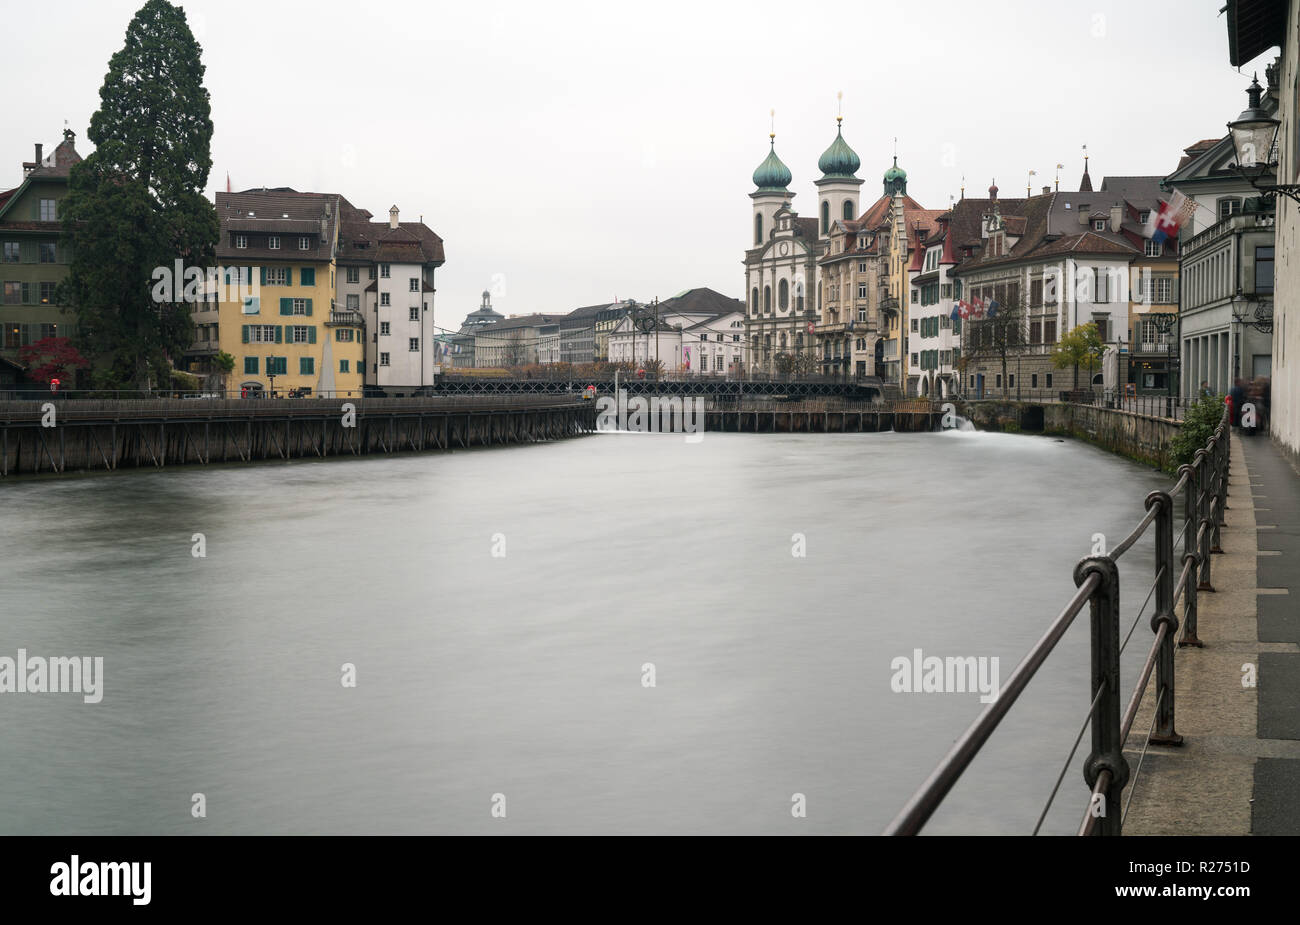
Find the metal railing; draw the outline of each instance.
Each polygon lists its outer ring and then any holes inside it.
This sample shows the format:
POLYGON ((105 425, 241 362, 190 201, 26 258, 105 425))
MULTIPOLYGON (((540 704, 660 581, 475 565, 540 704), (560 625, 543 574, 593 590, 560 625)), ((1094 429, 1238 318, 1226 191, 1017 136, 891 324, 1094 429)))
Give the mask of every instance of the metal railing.
POLYGON ((886 835, 917 835, 1011 708, 1085 605, 1089 606, 1091 629, 1091 706, 1034 831, 1040 828, 1085 731, 1091 726, 1091 750, 1083 764, 1083 776, 1091 794, 1078 835, 1121 835, 1128 806, 1121 804, 1125 787, 1135 784, 1143 760, 1132 774, 1123 751, 1153 673, 1157 684, 1154 716, 1141 751, 1144 759, 1148 744, 1177 745, 1183 743, 1175 728, 1174 646, 1180 625, 1175 612, 1180 600, 1183 605, 1182 637, 1177 646, 1202 646, 1197 636, 1197 600, 1199 592, 1212 592, 1211 559, 1220 549, 1229 473, 1230 419, 1226 410, 1205 448, 1196 451, 1193 462, 1178 468, 1179 479, 1169 491, 1153 490, 1145 499, 1146 515, 1109 554, 1083 558, 1073 570, 1077 591, 1006 681, 998 695, 963 734, 886 829, 886 835), (1118 560, 1154 525, 1155 561, 1153 584, 1123 643, 1120 639, 1121 617, 1118 560), (1120 655, 1154 595, 1155 608, 1150 620, 1154 636, 1136 684, 1121 714, 1120 655), (1183 522, 1175 543, 1175 496, 1183 494, 1183 522))

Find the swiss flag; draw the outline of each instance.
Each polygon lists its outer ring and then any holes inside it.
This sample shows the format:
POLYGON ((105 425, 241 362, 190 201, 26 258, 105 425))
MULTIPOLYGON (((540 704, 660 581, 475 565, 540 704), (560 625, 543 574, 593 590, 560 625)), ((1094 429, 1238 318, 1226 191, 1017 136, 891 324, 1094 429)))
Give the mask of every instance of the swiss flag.
POLYGON ((1149 217, 1146 229, 1147 236, 1154 242, 1161 243, 1170 238, 1176 238, 1180 227, 1187 201, 1185 196, 1176 189, 1168 202, 1161 201, 1161 207, 1158 213, 1153 212, 1149 217))

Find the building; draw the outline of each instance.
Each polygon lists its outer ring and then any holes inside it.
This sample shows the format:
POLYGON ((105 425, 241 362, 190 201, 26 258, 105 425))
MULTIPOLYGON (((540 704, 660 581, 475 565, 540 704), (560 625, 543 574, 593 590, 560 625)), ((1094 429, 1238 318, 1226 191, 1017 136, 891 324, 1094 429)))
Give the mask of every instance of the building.
POLYGON ((46 156, 42 144, 36 144, 34 161, 22 163, 23 179, 19 186, 0 193, 0 284, 4 288, 0 300, 0 356, 14 362, 20 348, 49 337, 72 337, 76 330, 74 315, 55 301, 56 286, 67 274, 70 254, 61 236, 63 231, 59 216, 59 203, 67 194, 71 167, 82 160, 75 149, 75 133, 65 129, 62 141, 46 156))
POLYGON ((736 377, 745 372, 744 354, 746 345, 744 336, 745 320, 744 304, 737 300, 734 311, 721 313, 683 328, 681 332, 681 374, 702 377, 736 377))
MULTIPOLYGON (((811 281, 817 278, 817 259, 826 251, 817 218, 801 218, 790 206, 795 194, 788 190, 793 175, 774 152, 774 132, 770 137, 770 152, 752 175, 756 189, 752 194, 752 245, 744 254, 747 306, 745 330, 749 350, 746 360, 750 373, 774 374, 781 355, 807 355, 810 363, 815 348, 808 327, 817 321, 817 310, 810 297, 811 281)), ((850 203, 852 183, 845 177, 820 189, 828 216, 833 198, 841 216, 850 203)))
MULTIPOLYGON (((342 209, 337 252, 338 286, 334 316, 341 322, 353 321, 359 305, 367 335, 363 381, 368 392, 396 397, 418 393, 433 384, 434 366, 442 359, 435 338, 434 310, 435 272, 445 261, 443 241, 422 222, 401 222, 398 206, 390 207, 387 222, 372 220, 372 214, 338 197, 342 209)), ((338 370, 343 373, 342 358, 338 370)))
POLYGON ((189 354, 200 372, 212 370, 203 364, 220 349, 235 358, 232 385, 246 395, 259 393, 361 396, 365 369, 364 321, 357 311, 335 311, 336 257, 342 197, 280 188, 216 194, 220 233, 216 254, 219 266, 244 269, 258 285, 258 294, 251 296, 226 288, 218 302, 200 302, 193 307, 198 336, 189 354))
POLYGON ((634 300, 630 299, 614 303, 598 311, 594 317, 594 361, 599 362, 610 361, 608 341, 610 335, 622 319, 634 311, 636 304, 634 300))
MULTIPOLYGON (((981 351, 982 321, 972 320, 962 331, 963 393, 973 397, 1006 393, 1028 398, 1049 398, 1061 390, 1063 372, 1073 388, 1074 371, 1056 370, 1051 358, 1062 335, 1084 323, 1096 324, 1104 343, 1122 357, 1119 388, 1132 372, 1130 349, 1134 325, 1176 311, 1177 242, 1155 245, 1145 237, 1145 222, 1151 211, 1160 208, 1160 177, 1107 177, 1095 191, 1086 168, 1078 192, 1044 190, 1041 194, 1018 202, 998 200, 996 184, 990 187, 988 204, 980 214, 980 242, 962 246, 968 252, 948 274, 967 298, 1021 307, 1025 315, 1024 344, 1016 351, 1004 385, 1000 359, 981 351)), ((1099 370, 1079 379, 1079 388, 1102 385, 1103 374, 1099 370)))
POLYGON ((499 368, 559 362, 561 345, 560 334, 560 323, 564 316, 535 313, 509 317, 496 323, 481 325, 473 330, 474 342, 474 365, 479 368, 499 368))
POLYGON ((492 308, 490 291, 484 290, 479 308, 467 315, 457 333, 442 336, 443 347, 441 353, 443 366, 455 369, 473 368, 475 364, 474 347, 476 332, 505 319, 506 317, 492 308))
MULTIPOLYGON (((1185 400, 1196 398, 1202 382, 1219 395, 1227 392, 1237 377, 1271 376, 1275 240, 1274 202, 1261 196, 1234 168, 1237 156, 1229 134, 1219 138, 1201 140, 1188 147, 1177 169, 1163 180, 1163 187, 1183 193, 1193 205, 1180 230, 1180 270, 1181 286, 1178 332, 1179 354, 1184 372, 1180 391, 1185 400)), ((1275 114, 1279 92, 1275 67, 1267 69, 1267 90, 1252 82, 1248 103, 1275 114)), ((1274 182, 1270 172, 1264 180, 1274 182)))
POLYGON ((560 323, 560 362, 574 364, 589 364, 595 362, 597 351, 596 326, 598 316, 616 303, 602 303, 577 308, 564 316, 560 323))

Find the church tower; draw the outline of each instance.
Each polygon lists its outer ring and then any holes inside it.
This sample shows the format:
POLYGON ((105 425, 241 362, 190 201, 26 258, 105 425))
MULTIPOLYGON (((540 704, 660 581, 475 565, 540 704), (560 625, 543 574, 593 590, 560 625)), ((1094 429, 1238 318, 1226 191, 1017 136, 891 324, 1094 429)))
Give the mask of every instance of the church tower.
POLYGON ((792 180, 792 173, 774 152, 774 127, 770 136, 770 149, 767 156, 754 172, 753 179, 756 189, 749 195, 753 202, 753 224, 751 238, 751 247, 758 247, 768 240, 774 227, 774 216, 781 206, 793 199, 794 195, 787 188, 792 180))
POLYGON ((897 166, 897 154, 893 159, 893 165, 886 170, 883 179, 883 187, 884 195, 892 197, 896 194, 907 195, 907 175, 905 170, 897 166))
POLYGON ((827 239, 834 221, 856 219, 860 203, 860 191, 863 181, 855 176, 860 166, 860 159, 842 137, 842 116, 837 116, 837 137, 821 156, 817 164, 823 175, 816 183, 819 198, 818 227, 820 238, 827 239))

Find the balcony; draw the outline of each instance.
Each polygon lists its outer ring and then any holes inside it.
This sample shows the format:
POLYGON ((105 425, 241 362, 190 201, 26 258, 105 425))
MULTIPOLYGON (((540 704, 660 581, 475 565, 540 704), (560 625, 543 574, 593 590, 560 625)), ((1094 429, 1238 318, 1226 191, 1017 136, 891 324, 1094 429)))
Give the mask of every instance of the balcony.
POLYGON ((1251 212, 1247 213, 1236 213, 1225 218, 1196 235, 1181 244, 1181 256, 1186 259, 1198 251, 1216 243, 1229 234, 1255 230, 1272 230, 1275 226, 1275 214, 1271 212, 1261 213, 1251 212))
POLYGON ((347 310, 335 310, 330 312, 329 316, 329 320, 324 323, 329 326, 342 326, 363 327, 364 323, 361 311, 347 310))

